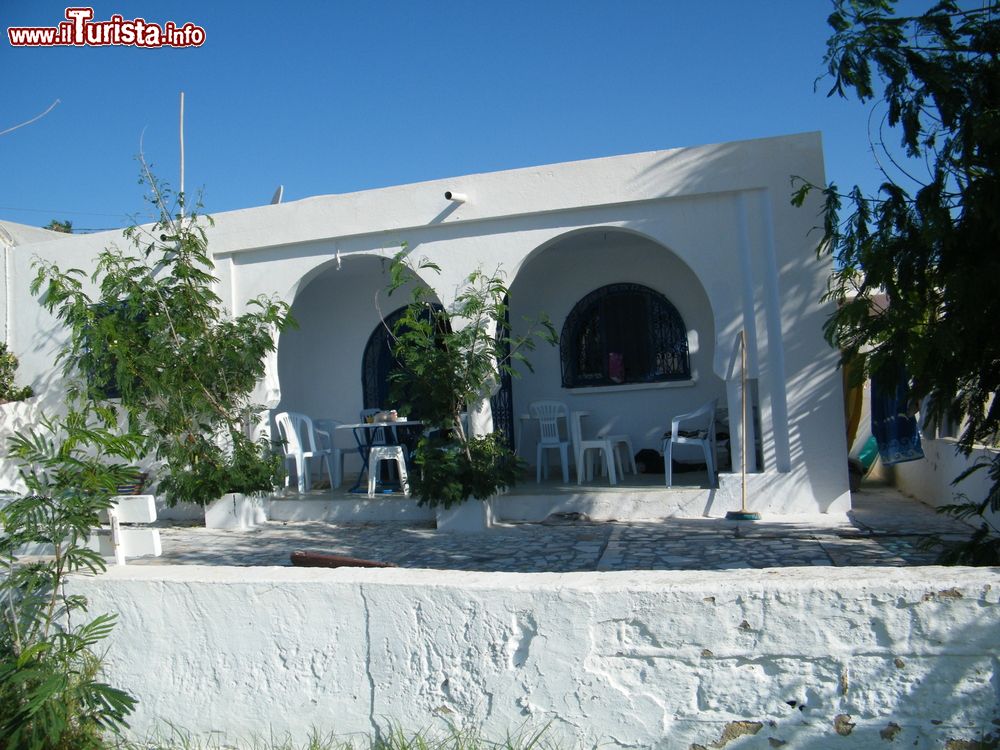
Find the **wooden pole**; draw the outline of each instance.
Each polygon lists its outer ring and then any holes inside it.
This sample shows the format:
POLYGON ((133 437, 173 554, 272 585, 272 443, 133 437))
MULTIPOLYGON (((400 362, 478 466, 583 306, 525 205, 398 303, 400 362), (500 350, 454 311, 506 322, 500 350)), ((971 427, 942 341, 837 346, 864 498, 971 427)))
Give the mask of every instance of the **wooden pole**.
POLYGON ((746 513, 748 509, 746 505, 746 468, 747 418, 746 369, 746 328, 740 331, 741 341, 741 419, 742 423, 741 428, 741 512, 746 513))
POLYGON ((747 441, 747 410, 746 367, 747 354, 746 345, 746 330, 744 327, 740 332, 739 337, 741 352, 741 481, 741 509, 737 511, 728 511, 725 517, 729 520, 747 521, 760 520, 760 514, 747 508, 747 488, 746 465, 747 441))

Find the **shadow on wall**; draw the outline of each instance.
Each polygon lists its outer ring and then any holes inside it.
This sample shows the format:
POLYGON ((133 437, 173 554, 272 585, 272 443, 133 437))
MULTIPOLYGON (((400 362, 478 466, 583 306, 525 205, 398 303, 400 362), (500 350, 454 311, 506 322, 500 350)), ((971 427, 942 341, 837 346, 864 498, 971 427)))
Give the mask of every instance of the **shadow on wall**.
POLYGON ((638 173, 633 180, 639 193, 650 191, 660 197, 696 194, 700 192, 714 192, 723 184, 731 186, 739 175, 738 165, 732 162, 730 157, 739 152, 739 144, 726 143, 713 145, 681 149, 666 154, 638 173), (721 169, 719 165, 725 165, 727 169, 721 169))
POLYGON ((800 371, 788 379, 789 402, 795 406, 789 410, 789 439, 791 464, 794 472, 802 472, 812 489, 813 494, 827 504, 821 511, 826 512, 848 489, 848 473, 846 439, 846 429, 843 425, 843 411, 839 380, 823 366, 814 366, 800 371), (832 434, 824 433, 807 423, 815 419, 836 426, 837 430, 832 434))

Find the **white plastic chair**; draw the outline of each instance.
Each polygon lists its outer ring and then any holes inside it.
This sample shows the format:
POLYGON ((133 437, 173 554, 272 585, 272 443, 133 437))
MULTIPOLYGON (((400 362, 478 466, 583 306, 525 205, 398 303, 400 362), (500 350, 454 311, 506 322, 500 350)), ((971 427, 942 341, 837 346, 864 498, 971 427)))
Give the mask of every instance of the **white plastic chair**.
POLYGON ((663 439, 663 451, 665 462, 666 487, 672 486, 672 445, 677 444, 700 445, 704 452, 710 486, 717 486, 717 479, 715 458, 716 446, 716 432, 715 419, 717 399, 713 399, 693 412, 673 417, 670 434, 663 439))
MULTIPOLYGON (((286 464, 294 463, 296 470, 298 490, 301 494, 311 487, 309 465, 311 459, 321 459, 319 477, 322 477, 323 464, 326 464, 327 473, 333 486, 333 475, 330 462, 331 449, 318 449, 312 420, 307 415, 291 412, 281 412, 274 417, 279 431, 286 464)), ((285 487, 289 486, 289 478, 286 474, 285 487)))
MULTIPOLYGON (((397 432, 391 422, 385 422, 385 427, 373 428, 370 434, 370 442, 366 448, 370 449, 376 446, 399 445, 402 449, 405 460, 409 460, 409 452, 406 446, 399 443, 397 432), (391 441, 389 438, 390 431, 392 436, 391 441)), ((367 408, 360 411, 359 417, 361 423, 366 423, 369 417, 373 417, 384 410, 377 408, 367 408)), ((395 477, 394 473, 393 464, 390 464, 390 477, 395 477)))
POLYGON ((534 402, 529 405, 529 411, 532 417, 538 420, 539 426, 539 439, 537 444, 536 461, 536 481, 540 483, 544 466, 545 476, 548 477, 548 462, 547 451, 552 450, 559 450, 562 470, 563 483, 569 483, 569 467, 568 456, 569 442, 561 437, 559 427, 559 418, 568 419, 568 410, 565 404, 557 401, 544 400, 534 402))
POLYGON ((616 463, 620 463, 617 459, 615 449, 610 439, 601 437, 590 439, 583 439, 581 422, 584 412, 573 412, 570 421, 571 438, 574 448, 574 454, 578 484, 582 484, 585 475, 588 481, 594 477, 594 460, 599 456, 603 457, 606 470, 611 485, 617 485, 616 463), (598 456, 592 455, 594 451, 598 452, 598 456))

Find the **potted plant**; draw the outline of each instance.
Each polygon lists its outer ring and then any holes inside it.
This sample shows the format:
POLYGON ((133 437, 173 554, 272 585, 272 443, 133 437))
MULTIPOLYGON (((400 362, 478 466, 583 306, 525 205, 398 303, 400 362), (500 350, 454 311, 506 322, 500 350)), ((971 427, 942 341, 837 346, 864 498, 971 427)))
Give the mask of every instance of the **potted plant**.
MULTIPOLYGON (((491 499, 514 484, 523 469, 501 433, 469 434, 463 415, 486 400, 503 373, 519 376, 514 364, 531 367, 524 353, 535 348, 538 339, 554 344, 557 336, 549 320, 528 321, 525 334, 514 336, 507 320, 508 291, 499 268, 494 273, 473 272, 452 302, 445 307, 433 302, 431 289, 417 284, 404 313, 393 327, 393 348, 398 367, 391 377, 391 394, 400 410, 421 420, 427 428, 414 449, 413 461, 417 469, 411 479, 411 491, 420 503, 437 507, 439 529, 469 530, 488 527, 492 520, 491 499)), ((392 260, 390 294, 415 278, 405 248, 392 260)), ((440 272, 436 265, 426 260, 417 263, 416 270, 440 272)))

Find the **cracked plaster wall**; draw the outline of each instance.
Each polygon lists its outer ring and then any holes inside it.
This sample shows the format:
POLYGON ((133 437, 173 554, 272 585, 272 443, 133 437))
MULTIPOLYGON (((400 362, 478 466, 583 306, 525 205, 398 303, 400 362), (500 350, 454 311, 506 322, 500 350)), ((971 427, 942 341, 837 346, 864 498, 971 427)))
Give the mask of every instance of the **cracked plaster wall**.
POLYGON ((120 614, 106 660, 109 680, 141 699, 132 726, 139 737, 167 722, 197 733, 220 732, 231 738, 286 734, 303 738, 310 728, 367 735, 390 722, 411 730, 446 724, 479 726, 488 738, 548 724, 548 737, 569 747, 700 748, 811 748, 930 747, 975 740, 998 728, 1000 591, 996 569, 787 569, 731 573, 645 572, 590 574, 500 574, 399 570, 160 567, 116 567, 100 578, 76 578, 70 588, 91 598, 91 611, 120 614))

